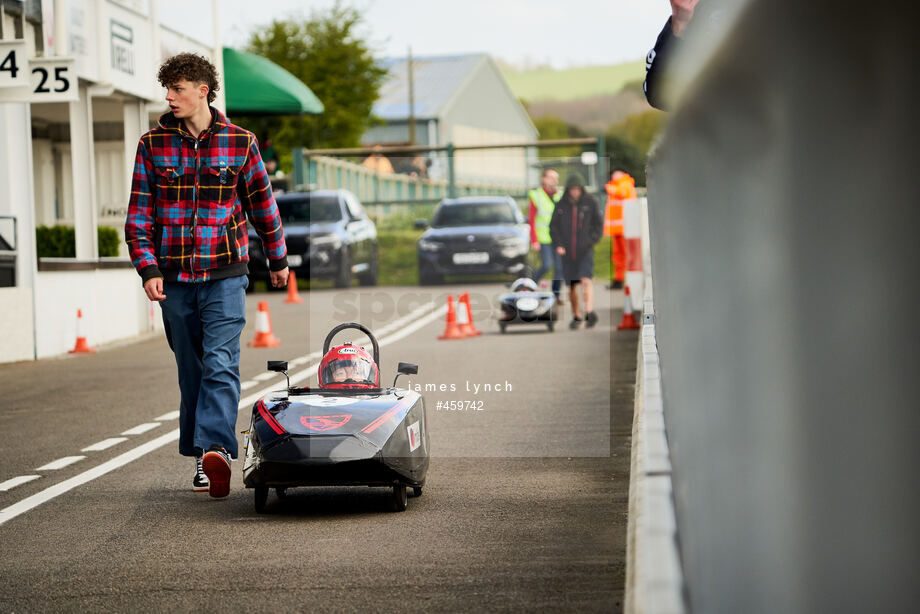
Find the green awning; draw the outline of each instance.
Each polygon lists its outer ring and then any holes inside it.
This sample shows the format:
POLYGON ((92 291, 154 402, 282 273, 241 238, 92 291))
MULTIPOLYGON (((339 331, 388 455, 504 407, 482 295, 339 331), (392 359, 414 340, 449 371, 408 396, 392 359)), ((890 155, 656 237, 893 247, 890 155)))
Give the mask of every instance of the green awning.
POLYGON ((277 115, 309 113, 314 114, 322 114, 324 106, 311 90, 295 76, 280 66, 263 57, 229 48, 224 46, 223 53, 226 106, 228 115, 239 114, 277 115))

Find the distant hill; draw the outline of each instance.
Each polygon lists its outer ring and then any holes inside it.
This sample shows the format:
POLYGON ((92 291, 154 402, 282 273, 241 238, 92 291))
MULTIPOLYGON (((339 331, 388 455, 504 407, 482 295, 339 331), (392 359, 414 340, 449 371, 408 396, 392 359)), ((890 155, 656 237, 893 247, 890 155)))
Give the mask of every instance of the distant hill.
POLYGON ((540 101, 527 103, 527 111, 532 118, 551 116, 559 117, 569 124, 577 127, 589 136, 606 132, 610 125, 620 122, 631 115, 651 110, 642 92, 641 82, 634 81, 627 84, 617 94, 589 97, 577 100, 557 101, 540 101))
POLYGON ((543 69, 524 71, 516 71, 503 63, 499 63, 514 94, 529 103, 553 100, 565 101, 613 95, 619 93, 624 85, 644 78, 645 68, 644 60, 613 65, 582 67, 563 70, 543 69))

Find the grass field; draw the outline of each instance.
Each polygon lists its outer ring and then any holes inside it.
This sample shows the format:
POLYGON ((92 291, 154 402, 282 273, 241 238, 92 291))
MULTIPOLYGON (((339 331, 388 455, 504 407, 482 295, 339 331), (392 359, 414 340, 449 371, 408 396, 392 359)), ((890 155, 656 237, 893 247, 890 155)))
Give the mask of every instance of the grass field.
MULTIPOLYGON (((418 286, 417 257, 416 242, 424 231, 418 230, 378 230, 379 266, 379 286, 418 286)), ((606 283, 610 278, 610 237, 603 237, 595 248, 595 279, 606 283)), ((297 279, 299 290, 307 290, 311 288, 333 288, 332 280, 313 280, 297 279)), ((469 280, 479 282, 494 280, 499 281, 511 281, 510 276, 483 277, 478 276, 469 280)), ((536 253, 530 253, 530 264, 533 268, 537 268, 539 264, 536 253)), ((255 291, 265 291, 268 285, 262 281, 256 281, 255 291)), ((448 277, 447 282, 455 281, 462 278, 448 277)))
POLYGON ((521 72, 506 72, 505 76, 513 92, 517 97, 529 102, 545 100, 556 100, 563 101, 617 94, 626 83, 644 79, 645 69, 644 60, 634 62, 612 65, 576 68, 565 70, 540 70, 521 72))

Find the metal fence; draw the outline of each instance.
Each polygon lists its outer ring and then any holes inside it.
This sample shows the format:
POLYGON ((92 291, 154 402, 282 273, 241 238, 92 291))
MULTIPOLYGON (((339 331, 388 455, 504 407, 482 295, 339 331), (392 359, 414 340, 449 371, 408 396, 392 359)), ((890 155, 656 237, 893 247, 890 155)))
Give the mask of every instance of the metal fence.
POLYGON ((404 225, 418 218, 429 218, 436 204, 442 199, 478 195, 509 195, 523 208, 526 204, 526 192, 539 184, 540 173, 544 167, 550 166, 559 170, 563 182, 569 172, 579 172, 587 181, 589 190, 597 192, 603 184, 608 163, 603 150, 603 138, 581 138, 521 143, 455 146, 415 146, 312 150, 303 149, 294 151, 294 173, 290 183, 293 190, 345 188, 358 196, 377 224, 404 225), (505 162, 501 157, 503 151, 514 152, 515 161, 520 161, 519 180, 513 181, 491 178, 486 174, 473 180, 463 180, 458 171, 458 159, 480 152, 490 160, 505 162), (421 156, 426 162, 420 173, 382 173, 362 165, 358 161, 373 154, 385 155, 394 168, 411 169, 411 162, 421 156), (557 148, 566 146, 586 149, 587 154, 562 158, 540 158, 539 151, 544 148, 557 148))

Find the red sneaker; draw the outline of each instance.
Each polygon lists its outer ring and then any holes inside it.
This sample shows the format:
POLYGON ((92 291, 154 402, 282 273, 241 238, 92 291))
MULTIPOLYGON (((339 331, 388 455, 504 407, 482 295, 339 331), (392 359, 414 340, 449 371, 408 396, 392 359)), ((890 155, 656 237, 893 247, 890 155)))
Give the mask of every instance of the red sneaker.
POLYGON ((202 468, 209 481, 209 493, 211 497, 220 498, 225 497, 229 494, 230 484, 231 469, 229 456, 225 450, 218 446, 214 445, 203 455, 202 462, 202 468))

